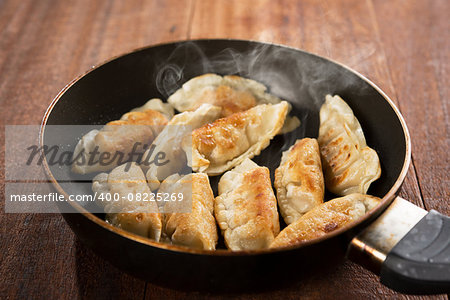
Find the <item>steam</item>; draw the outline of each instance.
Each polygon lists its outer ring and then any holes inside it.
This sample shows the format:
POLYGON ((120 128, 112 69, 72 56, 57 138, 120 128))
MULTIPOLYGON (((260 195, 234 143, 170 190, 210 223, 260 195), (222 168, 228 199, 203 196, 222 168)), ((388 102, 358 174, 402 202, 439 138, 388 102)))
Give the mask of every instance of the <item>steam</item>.
POLYGON ((361 86, 354 88, 358 84, 356 76, 350 76, 339 66, 328 62, 316 56, 305 53, 301 54, 291 49, 270 44, 237 42, 224 40, 210 41, 205 40, 180 43, 169 56, 166 60, 161 62, 156 79, 156 84, 159 92, 166 98, 181 87, 183 83, 192 78, 207 73, 216 73, 220 75, 237 75, 259 81, 268 87, 268 91, 282 99, 290 102, 294 108, 289 115, 295 115, 301 120, 301 126, 292 133, 277 136, 271 144, 255 161, 263 164, 274 170, 278 165, 281 153, 294 144, 296 139, 307 137, 318 137, 319 118, 318 113, 326 94, 341 94, 349 90, 362 93, 361 86), (341 90, 335 90, 338 85, 341 90), (235 49, 228 46, 235 45, 235 49), (222 46, 223 50, 216 50, 222 46))
POLYGON ((173 93, 178 89, 178 84, 183 78, 183 69, 177 65, 173 64, 167 64, 161 68, 156 78, 157 87, 159 92, 167 97, 173 93))
MULTIPOLYGON (((164 97, 168 97, 175 91, 180 88, 182 84, 193 77, 207 73, 217 73, 223 75, 229 75, 233 74, 260 81, 268 87, 270 92, 298 106, 319 108, 322 103, 326 94, 338 92, 331 89, 334 78, 344 75, 341 68, 333 64, 325 63, 319 58, 313 55, 305 54, 303 58, 289 48, 280 47, 269 44, 249 43, 246 50, 229 48, 229 47, 217 52, 215 48, 222 44, 226 45, 226 41, 201 41, 197 42, 193 41, 179 44, 166 60, 161 62, 158 67, 159 71, 156 77, 156 83, 158 90, 164 97)), ((353 77, 346 78, 348 85, 352 85, 353 77)))

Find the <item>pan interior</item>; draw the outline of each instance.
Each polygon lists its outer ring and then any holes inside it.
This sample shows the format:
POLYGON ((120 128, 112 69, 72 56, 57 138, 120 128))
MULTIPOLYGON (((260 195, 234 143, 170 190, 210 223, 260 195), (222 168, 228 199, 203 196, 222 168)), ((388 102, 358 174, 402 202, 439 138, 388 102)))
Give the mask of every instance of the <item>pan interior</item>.
MULTIPOLYGON (((47 125, 80 125, 103 124, 116 119, 133 108, 141 105, 151 98, 160 98, 164 100, 185 82, 193 77, 207 73, 215 73, 223 75, 234 74, 256 80, 266 85, 271 93, 291 103, 294 109, 290 112, 301 120, 301 126, 293 132, 275 137, 270 144, 254 161, 269 168, 273 180, 273 172, 279 164, 282 152, 288 149, 297 139, 305 137, 317 137, 319 124, 319 110, 326 94, 338 94, 350 105, 361 124, 369 146, 376 150, 380 158, 382 173, 380 178, 371 185, 368 193, 382 198, 392 187, 401 173, 406 156, 406 134, 396 113, 388 101, 368 82, 350 70, 338 64, 306 52, 286 47, 255 42, 234 40, 201 40, 160 45, 136 51, 113 60, 93 70, 78 80, 60 96, 48 117, 47 125)), ((57 143, 74 147, 79 136, 49 134, 46 130, 43 135, 45 143, 57 143)), ((88 176, 76 176, 70 172, 69 167, 49 167, 55 178, 71 178, 75 180, 90 180, 95 174, 88 176)), ((79 185, 64 185, 67 193, 90 193, 89 189, 81 192, 79 185)), ((219 178, 210 178, 214 190, 219 178)), ((334 196, 328 193, 325 198, 329 199, 334 196)))

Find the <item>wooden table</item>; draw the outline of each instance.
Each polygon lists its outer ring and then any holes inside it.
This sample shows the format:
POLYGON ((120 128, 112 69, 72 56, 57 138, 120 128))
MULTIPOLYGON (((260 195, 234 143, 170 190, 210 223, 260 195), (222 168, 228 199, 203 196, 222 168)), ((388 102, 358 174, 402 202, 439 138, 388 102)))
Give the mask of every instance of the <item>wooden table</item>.
MULTIPOLYGON (((170 41, 200 38, 231 38, 252 39, 280 43, 304 49, 339 61, 361 72, 383 89, 396 103, 406 119, 412 138, 412 164, 400 195, 420 206, 449 214, 449 122, 448 118, 449 46, 449 1, 383 1, 379 0, 319 1, 310 0, 300 1, 191 0, 149 1, 140 0, 124 1, 91 0, 68 1, 2 0, 0 4, 0 95, 2 128, 1 135, 4 142, 4 124, 39 124, 46 108, 51 100, 64 85, 91 66, 111 57, 142 46, 170 41)), ((331 272, 318 274, 285 289, 271 292, 239 295, 215 295, 200 293, 189 294, 160 287, 134 278, 119 271, 83 246, 58 214, 4 214, 2 207, 2 234, 0 248, 0 297, 27 298, 156 298, 228 296, 258 298, 322 298, 349 299, 391 297, 406 298, 381 285, 375 275, 350 262, 341 265, 331 272)), ((2 196, 4 192, 4 173, 2 169, 2 196)), ((4 166, 4 151, 0 158, 4 166)), ((444 295, 436 298, 448 298, 444 295)))

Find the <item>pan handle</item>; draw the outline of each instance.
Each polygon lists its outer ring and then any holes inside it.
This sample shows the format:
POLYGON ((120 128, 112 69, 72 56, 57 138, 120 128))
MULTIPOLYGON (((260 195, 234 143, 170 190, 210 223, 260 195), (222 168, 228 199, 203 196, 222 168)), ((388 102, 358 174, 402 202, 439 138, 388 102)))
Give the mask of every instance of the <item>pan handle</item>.
POLYGON ((405 205, 406 200, 397 197, 393 204, 394 208, 389 207, 385 213, 363 232, 352 240, 347 253, 349 258, 380 275, 380 282, 396 291, 408 294, 437 294, 450 292, 450 218, 432 210, 428 213, 410 203, 405 205), (406 224, 404 219, 402 225, 402 217, 410 220, 411 225, 396 241, 396 226, 389 218, 389 213, 392 220, 396 216, 400 228, 406 224), (410 212, 411 208, 424 211, 425 217, 415 214, 418 218, 414 222, 414 213, 410 212), (399 210, 401 203, 403 209, 399 210))
POLYGON ((406 293, 423 294, 429 294, 446 293, 450 292, 450 218, 439 213, 437 211, 431 210, 417 225, 413 227, 388 254, 381 268, 381 282, 387 286, 395 290, 406 293))

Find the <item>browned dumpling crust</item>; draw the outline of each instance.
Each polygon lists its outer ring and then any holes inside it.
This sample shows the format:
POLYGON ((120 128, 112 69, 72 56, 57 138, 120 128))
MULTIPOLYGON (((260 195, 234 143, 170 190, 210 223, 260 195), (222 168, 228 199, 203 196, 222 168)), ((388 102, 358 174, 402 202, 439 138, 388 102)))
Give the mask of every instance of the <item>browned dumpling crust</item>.
POLYGON ((162 183, 158 193, 169 193, 169 195, 175 195, 181 192, 185 195, 183 200, 192 207, 190 211, 185 213, 179 212, 169 213, 172 211, 177 211, 179 202, 169 202, 164 207, 163 221, 164 234, 168 241, 173 244, 186 246, 194 249, 215 250, 218 238, 217 227, 213 214, 214 208, 214 196, 210 185, 208 176, 206 174, 196 173, 183 176, 173 175, 169 177, 162 183))
POLYGON ((141 163, 142 168, 146 171, 146 175, 152 190, 156 190, 164 179, 173 174, 179 173, 187 164, 187 159, 191 157, 190 150, 185 152, 182 148, 182 141, 184 137, 189 136, 193 130, 216 120, 220 116, 221 108, 210 104, 202 104, 199 108, 194 111, 187 111, 176 115, 171 119, 167 125, 153 142, 152 146, 143 154, 144 160, 153 161, 159 153, 165 153, 165 159, 169 163, 157 165, 153 163, 147 167, 145 163, 141 163))
POLYGON ((344 226, 360 218, 377 205, 381 199, 373 196, 361 194, 351 194, 344 197, 334 199, 315 207, 296 221, 288 226, 278 235, 270 246, 272 248, 290 246, 298 244, 302 242, 318 238, 326 234, 344 226))
POLYGON ((254 250, 267 248, 272 242, 279 231, 279 222, 276 201, 271 184, 270 179, 269 170, 265 167, 260 167, 250 159, 246 159, 241 165, 223 175, 219 183, 219 195, 215 200, 215 216, 225 240, 226 246, 233 251, 242 250, 254 250))
POLYGON ((270 103, 275 104, 280 102, 280 99, 266 92, 266 86, 253 80, 234 75, 222 76, 215 74, 206 74, 192 78, 182 85, 183 86, 168 98, 168 102, 174 106, 180 112, 196 110, 202 103, 208 103, 222 108, 222 118, 238 112, 247 110, 257 105, 265 103, 270 103))
POLYGON ((282 127, 289 109, 289 104, 284 101, 276 105, 266 104, 258 105, 246 111, 237 113, 227 117, 219 119, 212 123, 203 126, 197 129, 192 132, 192 138, 187 141, 183 141, 183 148, 187 153, 192 150, 192 156, 188 164, 194 171, 207 173, 209 175, 218 175, 240 164, 244 159, 253 157, 258 154, 269 145, 271 139, 279 132, 282 127))
POLYGON ((366 193, 371 183, 379 178, 381 173, 381 169, 379 159, 377 154, 374 150, 367 146, 363 131, 360 124, 347 103, 338 96, 327 95, 325 103, 322 106, 320 112, 320 124, 318 141, 322 158, 326 188, 336 195, 347 195, 353 193, 366 193))
POLYGON ((286 224, 291 224, 313 208, 323 203, 324 193, 324 181, 322 171, 319 147, 316 139, 306 138, 299 140, 288 150, 283 153, 280 165, 275 172, 275 179, 274 183, 277 193, 277 198, 280 212, 283 217, 286 224))
MULTIPOLYGON (((205 74, 193 78, 183 84, 183 86, 168 98, 168 102, 180 112, 191 111, 195 110, 203 104, 206 103, 222 108, 221 117, 226 117, 238 112, 245 111, 257 105, 264 104, 276 104, 281 102, 281 99, 267 92, 267 88, 263 84, 253 80, 234 75, 222 76, 215 74, 205 74)), ((296 117, 287 117, 284 126, 277 134, 282 134, 292 131, 300 125, 300 120, 296 117)))
MULTIPOLYGON (((151 193, 144 174, 140 167, 135 163, 130 163, 128 170, 128 164, 124 164, 113 169, 109 174, 105 173, 100 173, 93 179, 92 190, 100 195, 108 193, 119 196, 117 201, 104 201, 105 197, 100 200, 100 196, 96 201, 97 205, 104 208, 106 215, 106 220, 112 225, 144 237, 159 241, 161 236, 162 226, 162 220, 156 202, 129 201, 129 194, 133 194, 137 197, 151 193)), ((110 199, 116 199, 113 195, 110 199)))
MULTIPOLYGON (((72 165, 72 171, 79 174, 86 174, 94 172, 107 171, 111 170, 120 164, 126 161, 129 153, 131 153, 135 144, 138 146, 135 150, 136 154, 142 154, 145 150, 142 146, 147 145, 148 147, 168 122, 167 116, 161 112, 151 109, 140 111, 138 107, 138 111, 134 111, 124 114, 121 119, 109 122, 100 130, 93 130, 86 134, 78 143, 74 151, 74 157, 84 156, 84 160, 78 158, 72 165), (98 153, 109 153, 111 157, 110 163, 88 163, 90 157, 89 153, 93 151, 97 147, 98 153), (123 158, 114 155, 117 153, 122 153, 123 158)), ((147 106, 155 101, 160 99, 153 99, 146 104, 147 106)), ((166 114, 168 109, 164 107, 166 114)), ((94 159, 99 161, 98 157, 94 159)))

